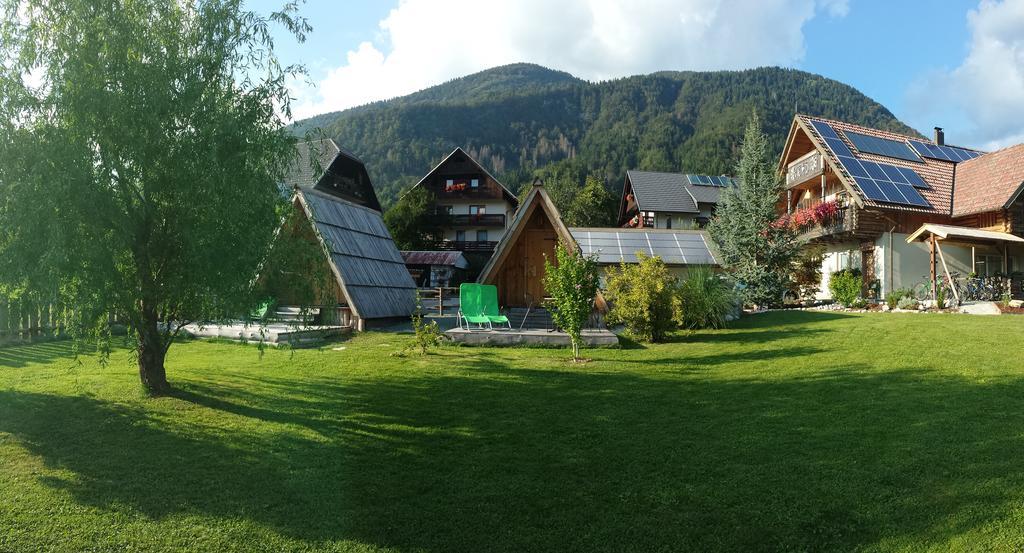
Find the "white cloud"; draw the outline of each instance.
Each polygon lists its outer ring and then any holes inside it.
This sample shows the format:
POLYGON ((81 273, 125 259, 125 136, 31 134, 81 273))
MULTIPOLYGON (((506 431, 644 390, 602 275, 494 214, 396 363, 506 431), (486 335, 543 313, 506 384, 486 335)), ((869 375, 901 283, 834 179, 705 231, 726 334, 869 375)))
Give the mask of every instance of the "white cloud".
POLYGON ((935 72, 918 80, 910 90, 909 97, 918 117, 945 115, 965 119, 961 142, 991 149, 1024 142, 1024 0, 1007 0, 1001 1, 983 0, 976 9, 967 14, 967 23, 972 35, 968 54, 960 66, 952 70, 935 72))
POLYGON ((794 65, 804 54, 803 26, 819 12, 840 18, 849 11, 847 0, 403 0, 380 22, 381 38, 378 43, 364 42, 329 69, 316 88, 296 87, 295 118, 299 118, 407 94, 466 74, 507 63, 530 62, 565 71, 592 81, 662 70, 740 69, 765 65, 794 65))

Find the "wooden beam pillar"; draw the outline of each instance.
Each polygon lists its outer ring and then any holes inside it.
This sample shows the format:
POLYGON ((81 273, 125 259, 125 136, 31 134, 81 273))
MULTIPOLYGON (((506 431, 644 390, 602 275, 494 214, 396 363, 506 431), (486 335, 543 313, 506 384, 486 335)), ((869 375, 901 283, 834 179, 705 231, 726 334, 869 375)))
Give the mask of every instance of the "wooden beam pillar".
POLYGON ((786 200, 787 206, 787 214, 792 214, 792 189, 788 189, 786 192, 787 196, 786 200))
MULTIPOLYGON (((951 288, 957 305, 961 303, 959 295, 945 259, 940 245, 936 242, 936 247, 946 278, 951 285, 950 288, 951 288)), ((945 306, 937 306, 941 308, 945 306)))
POLYGON ((936 238, 934 234, 932 234, 929 241, 930 267, 930 272, 931 294, 934 300, 937 296, 937 288, 936 245, 936 238))
POLYGON ((819 200, 824 203, 826 192, 826 177, 823 171, 821 178, 821 192, 819 200))

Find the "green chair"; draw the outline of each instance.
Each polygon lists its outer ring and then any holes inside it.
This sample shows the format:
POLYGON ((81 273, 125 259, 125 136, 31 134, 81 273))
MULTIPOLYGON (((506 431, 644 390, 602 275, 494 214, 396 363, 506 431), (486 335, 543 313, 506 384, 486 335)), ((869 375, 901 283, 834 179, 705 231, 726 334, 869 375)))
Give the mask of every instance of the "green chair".
POLYGON ((483 312, 481 301, 481 296, 480 285, 472 283, 464 283, 460 285, 460 307, 457 315, 459 327, 462 328, 463 321, 465 321, 465 330, 472 330, 469 325, 474 324, 478 325, 478 329, 483 329, 484 325, 491 329, 491 321, 483 312))
POLYGON ((483 315, 487 317, 488 321, 493 324, 506 324, 511 331, 511 325, 509 319, 500 313, 496 286, 492 285, 479 285, 482 310, 483 315))
POLYGON ((268 298, 259 304, 250 314, 250 318, 254 320, 262 320, 267 318, 269 312, 275 301, 273 298, 268 298))

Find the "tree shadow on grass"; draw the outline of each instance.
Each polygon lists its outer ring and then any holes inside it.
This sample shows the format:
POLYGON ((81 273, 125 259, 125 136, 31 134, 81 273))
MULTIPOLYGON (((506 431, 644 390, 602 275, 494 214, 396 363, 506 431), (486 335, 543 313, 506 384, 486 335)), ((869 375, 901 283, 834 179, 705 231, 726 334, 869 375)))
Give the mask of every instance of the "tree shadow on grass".
POLYGON ((191 512, 248 519, 316 547, 344 539, 401 550, 458 551, 845 550, 876 547, 884 540, 935 545, 1009 516, 1024 494, 1024 470, 1017 461, 1024 455, 1024 382, 1016 379, 983 383, 917 370, 885 372, 843 364, 813 376, 759 380, 714 378, 694 373, 653 378, 630 372, 528 369, 509 365, 498 353, 451 357, 445 373, 428 370, 369 378, 336 379, 224 374, 213 383, 182 380, 176 403, 221 413, 208 428, 194 421, 177 424, 146 409, 75 397, 0 391, 0 427, 51 466, 73 471, 75 479, 45 481, 72 494, 77 502, 106 509, 129 509, 151 518, 191 512))
MULTIPOLYGON (((0 368, 20 368, 32 364, 45 364, 50 363, 57 359, 66 358, 69 364, 74 362, 75 353, 73 341, 67 340, 45 340, 35 343, 15 344, 0 346, 0 368)), ((91 348, 84 351, 80 351, 79 354, 93 353, 91 348)))

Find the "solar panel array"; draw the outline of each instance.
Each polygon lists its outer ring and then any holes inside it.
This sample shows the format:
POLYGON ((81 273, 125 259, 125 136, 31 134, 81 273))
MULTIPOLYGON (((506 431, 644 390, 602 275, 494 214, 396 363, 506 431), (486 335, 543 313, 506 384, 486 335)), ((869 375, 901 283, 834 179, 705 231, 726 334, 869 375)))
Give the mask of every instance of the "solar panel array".
POLYGON ((861 152, 885 156, 908 161, 919 162, 924 162, 906 142, 899 141, 871 136, 851 131, 844 131, 846 136, 855 147, 861 152))
POLYGON ((910 142, 921 156, 942 160, 957 162, 966 161, 982 155, 980 152, 949 146, 932 144, 921 141, 911 140, 910 142))
POLYGON ((694 185, 719 186, 729 186, 734 184, 734 180, 731 177, 721 176, 695 175, 689 174, 685 176, 687 177, 689 184, 694 185))
POLYGON ((670 265, 712 265, 718 263, 711 251, 706 233, 690 231, 653 231, 602 229, 582 229, 574 228, 569 230, 585 255, 598 254, 597 262, 604 264, 612 264, 622 262, 633 263, 637 262, 636 254, 637 250, 651 256, 660 256, 663 262, 670 265))
POLYGON ((931 207, 928 201, 923 198, 916 188, 930 188, 924 180, 912 169, 857 159, 848 147, 829 124, 817 121, 811 121, 814 127, 835 154, 842 165, 853 178, 857 185, 868 199, 875 201, 919 207, 931 207))

